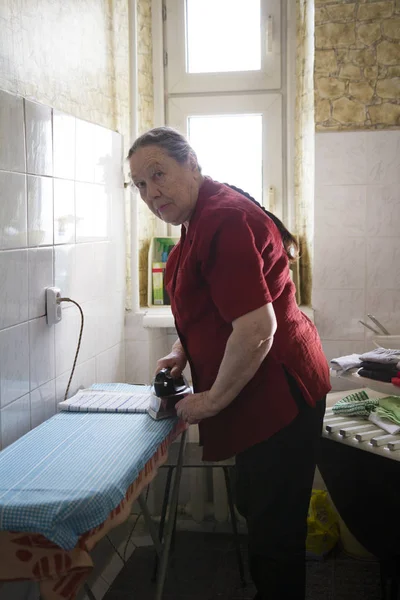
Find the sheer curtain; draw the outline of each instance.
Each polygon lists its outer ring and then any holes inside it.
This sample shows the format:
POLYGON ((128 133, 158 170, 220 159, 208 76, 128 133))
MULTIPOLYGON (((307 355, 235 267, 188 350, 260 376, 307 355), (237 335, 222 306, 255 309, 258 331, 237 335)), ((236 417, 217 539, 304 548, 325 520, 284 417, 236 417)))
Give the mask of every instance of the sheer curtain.
POLYGON ((295 123, 295 203, 296 229, 300 245, 301 257, 294 270, 294 278, 298 293, 298 303, 311 306, 312 272, 314 205, 314 134, 315 130, 314 117, 314 0, 296 0, 296 39, 296 90, 295 123))

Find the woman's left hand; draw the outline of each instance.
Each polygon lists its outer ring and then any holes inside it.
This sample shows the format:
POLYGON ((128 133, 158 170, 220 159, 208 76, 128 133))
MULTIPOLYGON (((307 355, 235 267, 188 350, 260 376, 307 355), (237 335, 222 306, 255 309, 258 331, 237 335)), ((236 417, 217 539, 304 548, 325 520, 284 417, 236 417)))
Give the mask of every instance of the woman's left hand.
POLYGON ((218 411, 213 407, 213 403, 211 401, 210 391, 206 391, 200 393, 190 394, 176 404, 175 406, 177 413, 180 418, 189 424, 196 424, 202 420, 216 415, 218 411))

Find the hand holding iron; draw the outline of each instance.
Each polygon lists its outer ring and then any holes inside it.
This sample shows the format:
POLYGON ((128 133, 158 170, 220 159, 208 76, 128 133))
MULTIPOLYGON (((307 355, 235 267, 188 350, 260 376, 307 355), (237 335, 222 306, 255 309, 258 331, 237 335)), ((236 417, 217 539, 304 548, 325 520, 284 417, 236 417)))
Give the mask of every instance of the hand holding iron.
POLYGON ((218 411, 214 408, 214 404, 211 400, 211 392, 209 391, 208 391, 187 395, 184 399, 180 400, 175 406, 178 415, 181 419, 190 424, 196 424, 203 419, 215 416, 218 411))
POLYGON ((171 369, 171 374, 174 379, 180 377, 187 363, 187 360, 184 352, 174 345, 170 353, 164 357, 158 360, 156 368, 156 374, 161 370, 167 368, 171 369))

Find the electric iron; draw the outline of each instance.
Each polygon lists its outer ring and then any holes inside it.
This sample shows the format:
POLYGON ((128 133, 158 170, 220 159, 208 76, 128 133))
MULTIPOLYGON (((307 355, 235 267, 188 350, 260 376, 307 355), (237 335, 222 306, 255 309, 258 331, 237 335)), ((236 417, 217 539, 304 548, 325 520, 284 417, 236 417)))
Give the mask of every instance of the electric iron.
POLYGON ((176 417, 175 404, 186 396, 192 392, 192 390, 183 374, 178 378, 173 378, 169 367, 159 371, 156 375, 153 382, 151 399, 148 413, 153 419, 158 420, 171 417, 176 417))

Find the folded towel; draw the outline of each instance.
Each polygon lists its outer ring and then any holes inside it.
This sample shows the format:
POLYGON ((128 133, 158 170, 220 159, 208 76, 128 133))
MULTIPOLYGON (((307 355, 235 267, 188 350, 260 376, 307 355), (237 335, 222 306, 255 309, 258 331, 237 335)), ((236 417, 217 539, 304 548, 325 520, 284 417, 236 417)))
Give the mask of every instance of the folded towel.
POLYGON ((348 395, 337 402, 332 408, 333 413, 349 416, 357 416, 368 417, 371 412, 378 406, 378 399, 370 399, 367 393, 363 389, 361 392, 357 392, 348 395))
POLYGON ((387 418, 392 422, 400 425, 400 396, 387 396, 379 399, 379 404, 377 408, 376 412, 379 417, 387 418))
POLYGON ((360 354, 352 354, 350 355, 344 356, 337 358, 331 360, 330 362, 334 370, 345 372, 353 368, 360 366, 360 354))
POLYGON ((386 418, 379 416, 377 412, 372 412, 367 419, 391 435, 395 435, 400 432, 400 426, 386 418))
POLYGON ((359 367, 370 370, 388 373, 392 373, 392 377, 396 376, 396 374, 399 370, 396 365, 390 364, 384 364, 376 362, 370 361, 361 361, 359 367))
POLYGON ((379 381, 386 382, 390 383, 392 381, 393 375, 398 375, 398 371, 393 374, 389 372, 370 370, 371 369, 360 368, 357 372, 360 376, 368 378, 374 380, 379 381))
POLYGON ((361 361, 365 361, 396 365, 400 371, 400 349, 387 349, 379 347, 374 350, 365 353, 360 356, 361 361))

